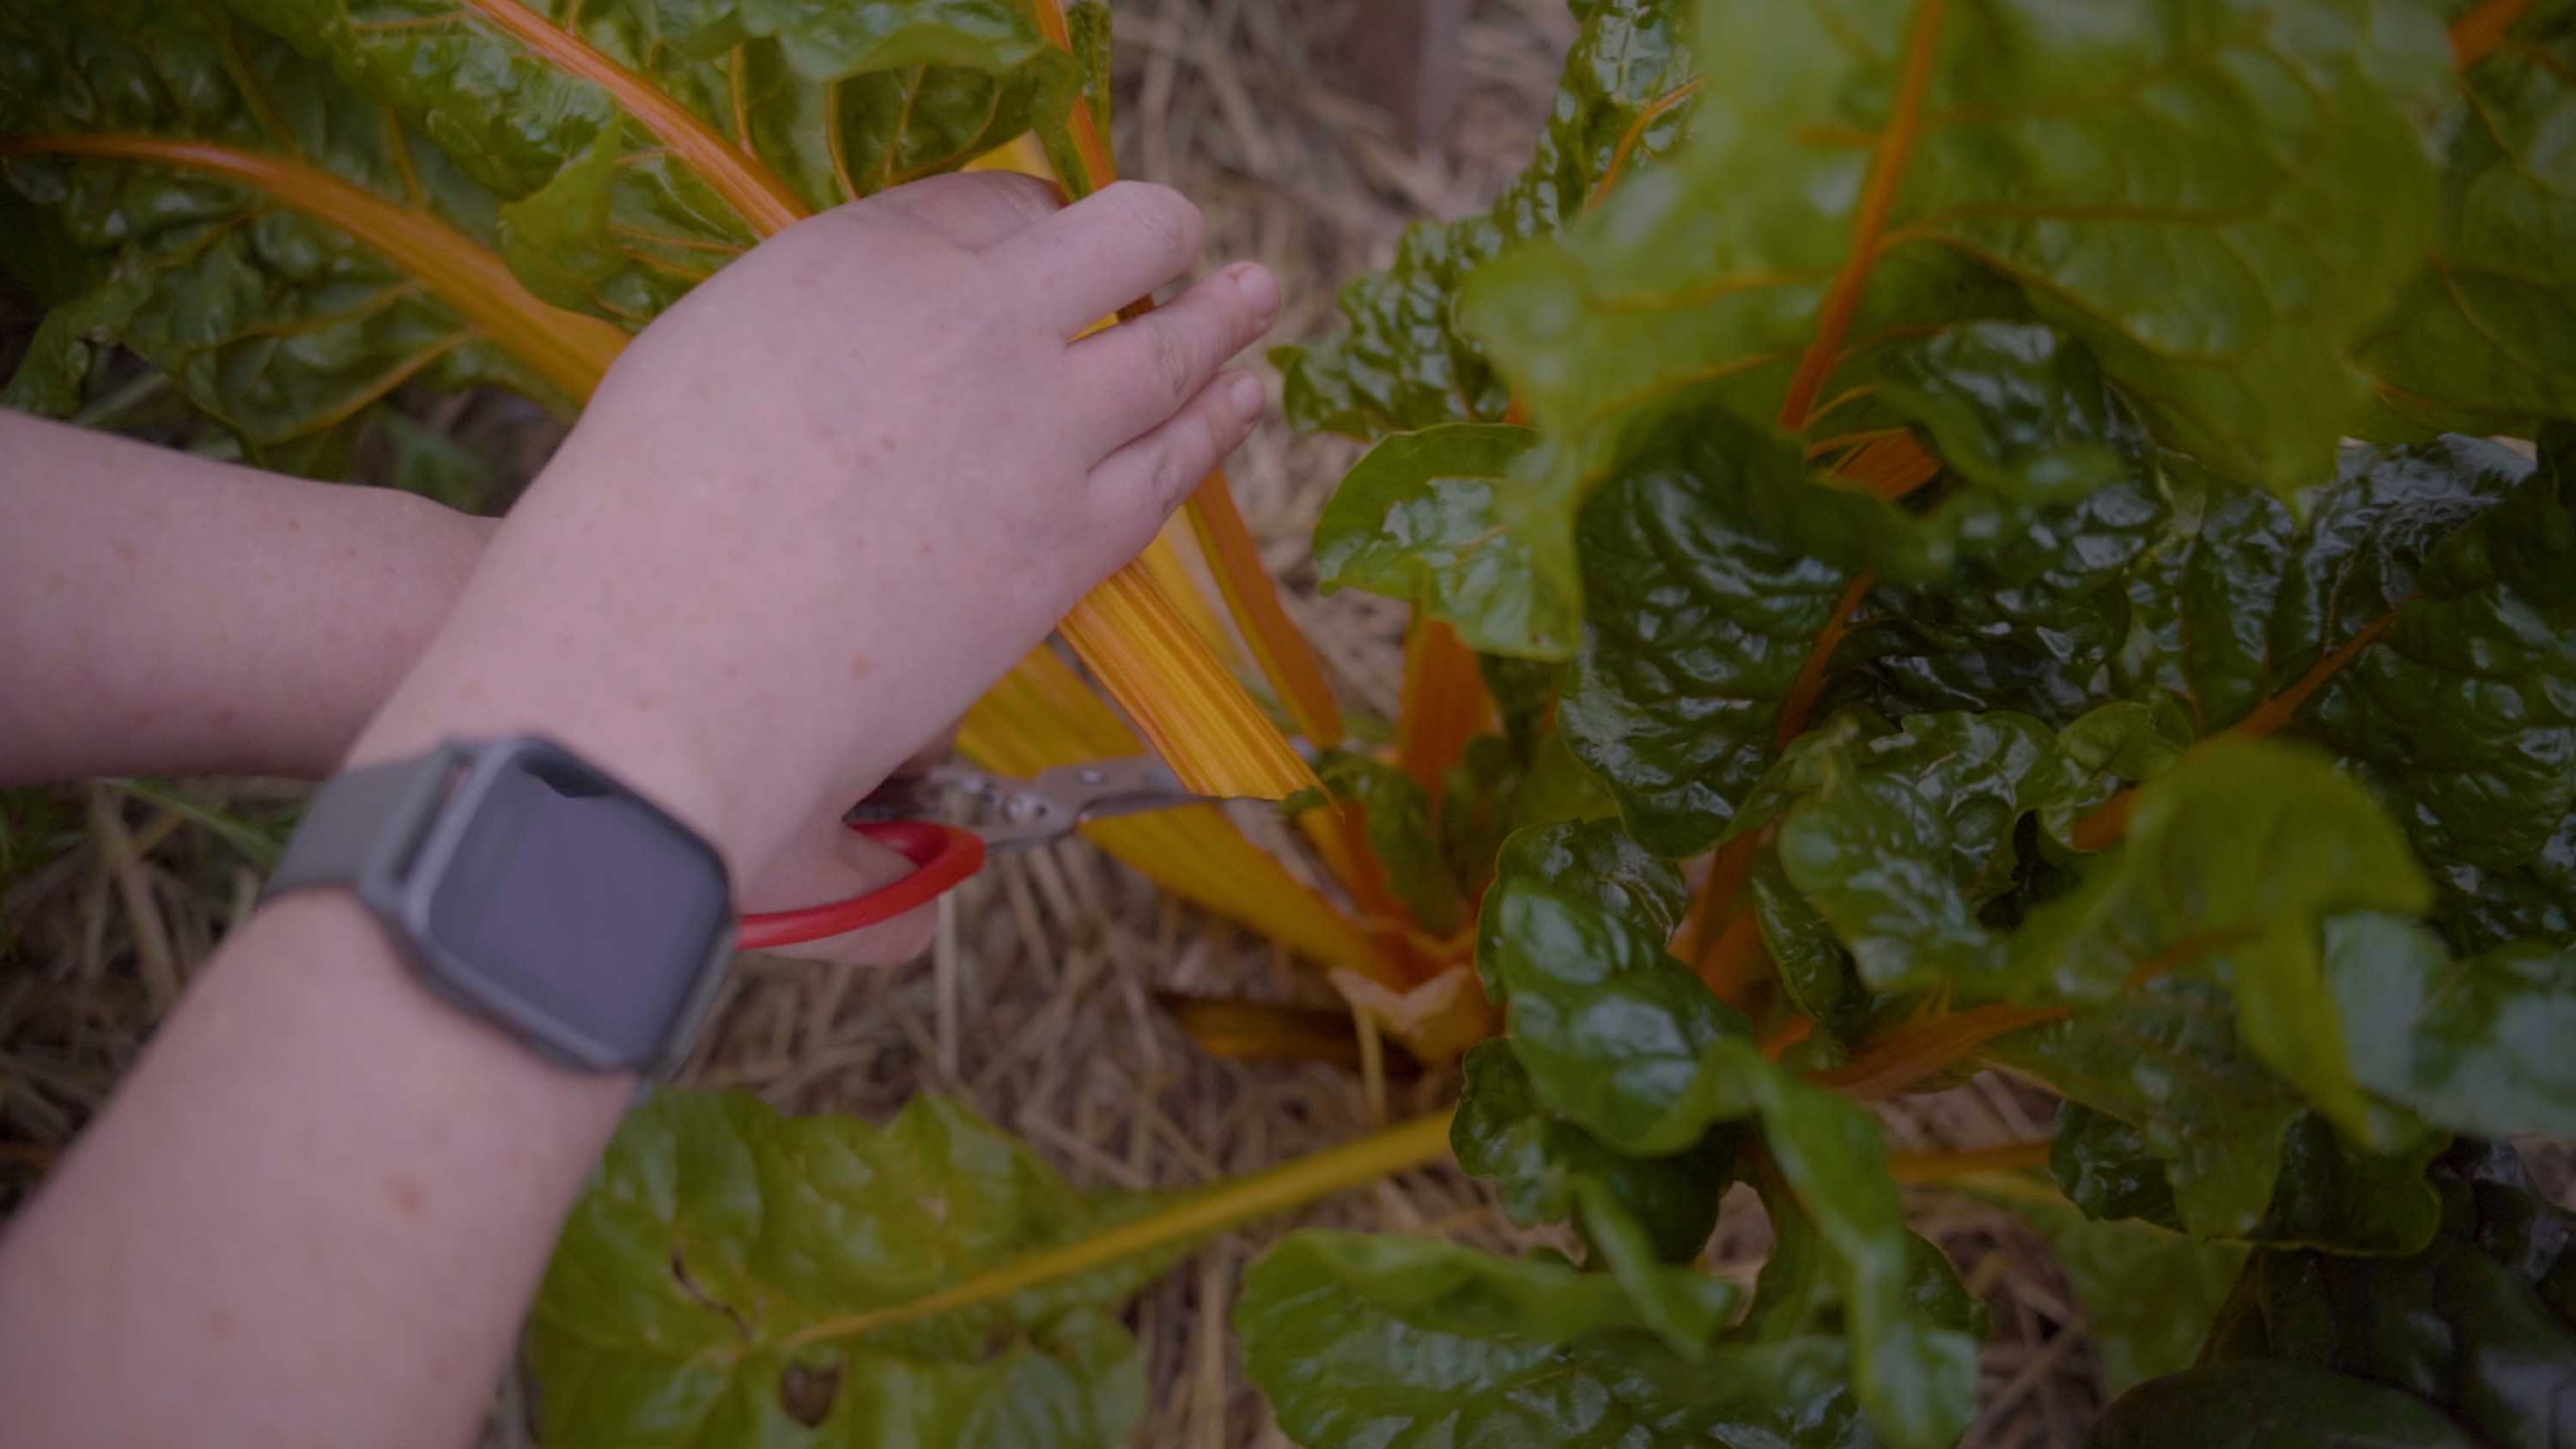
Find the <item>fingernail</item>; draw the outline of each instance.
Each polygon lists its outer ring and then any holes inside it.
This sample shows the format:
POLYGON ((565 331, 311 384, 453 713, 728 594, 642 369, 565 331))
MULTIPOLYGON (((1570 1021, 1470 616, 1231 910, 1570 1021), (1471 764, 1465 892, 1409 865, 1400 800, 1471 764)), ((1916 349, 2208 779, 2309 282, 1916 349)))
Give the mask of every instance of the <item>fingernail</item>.
POLYGON ((1249 373, 1238 373, 1227 384, 1226 399, 1241 418, 1257 419, 1266 407, 1266 389, 1258 377, 1249 373))
POLYGON ((1281 302, 1280 288, 1275 276, 1258 263, 1238 263, 1227 270, 1229 278, 1240 294, 1252 307, 1265 323, 1276 314, 1281 302))

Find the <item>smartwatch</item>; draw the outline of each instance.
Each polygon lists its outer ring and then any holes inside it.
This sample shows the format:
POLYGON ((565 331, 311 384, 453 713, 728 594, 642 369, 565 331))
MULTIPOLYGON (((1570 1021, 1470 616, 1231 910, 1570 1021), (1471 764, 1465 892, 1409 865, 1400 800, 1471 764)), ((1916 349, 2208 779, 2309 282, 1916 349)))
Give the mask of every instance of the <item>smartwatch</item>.
POLYGON ((450 744, 419 758, 348 772, 322 785, 266 887, 263 899, 317 885, 348 889, 376 916, 425 983, 439 996, 505 1030, 548 1058, 579 1069, 661 1076, 676 1068, 712 1000, 733 948, 733 914, 725 862, 704 839, 641 795, 547 739, 532 736, 450 744))

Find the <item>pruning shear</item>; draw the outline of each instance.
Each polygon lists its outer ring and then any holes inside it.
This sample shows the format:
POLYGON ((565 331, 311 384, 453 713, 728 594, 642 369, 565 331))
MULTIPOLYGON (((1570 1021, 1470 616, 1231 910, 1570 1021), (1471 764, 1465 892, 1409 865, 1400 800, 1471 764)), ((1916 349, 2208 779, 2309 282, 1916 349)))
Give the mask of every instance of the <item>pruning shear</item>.
POLYGON ((1187 789, 1161 760, 1149 754, 1057 767, 1026 777, 1002 776, 963 765, 943 764, 921 774, 889 780, 843 818, 854 833, 895 850, 916 866, 904 878, 858 896, 804 908, 744 915, 738 921, 737 944, 744 949, 765 949, 830 937, 888 920, 938 897, 980 871, 990 851, 1008 851, 1056 841, 1088 821, 1210 802, 1187 789))

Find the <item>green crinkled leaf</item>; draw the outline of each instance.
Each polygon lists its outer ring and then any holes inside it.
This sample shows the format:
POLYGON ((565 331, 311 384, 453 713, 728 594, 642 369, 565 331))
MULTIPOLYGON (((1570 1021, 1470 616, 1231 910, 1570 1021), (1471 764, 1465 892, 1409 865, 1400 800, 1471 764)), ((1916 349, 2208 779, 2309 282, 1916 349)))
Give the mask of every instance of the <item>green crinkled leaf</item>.
POLYGON ((2072 892, 2034 908, 2012 939, 2008 968, 2013 990, 2026 998, 2108 1002, 2142 975, 2178 972, 2208 975, 2229 987, 2243 1044, 2348 1131, 2368 1141, 2378 1125, 2355 1079, 2324 968, 2320 934, 2324 917, 2346 910, 2420 911, 2431 904, 2431 892, 2400 833, 2361 789, 2312 752, 2276 743, 2224 738, 2207 744, 2137 793, 2124 843, 2101 858, 2072 892))
POLYGON ((2399 1113, 2373 1108, 2373 1136, 2392 1145, 2384 1152, 2357 1147, 2303 1103, 2302 1095, 2240 1044, 2225 990, 2212 981, 2166 976, 2106 1007, 2001 1037, 1986 1048, 1986 1058, 2044 1081, 2086 1111, 2071 1106, 2052 1154, 2052 1168, 2071 1197, 2094 1216, 2133 1216, 2203 1236, 2370 1252, 2412 1252, 2432 1232, 2439 1212, 2422 1170, 2445 1139, 2399 1113))
MULTIPOLYGON (((1698 18, 1705 83, 1686 142, 1558 239, 1526 246, 1476 274, 1462 313, 1552 434, 1597 434, 1694 380, 1719 379, 1722 405, 1758 428, 1862 388, 1911 422, 2011 413, 2016 403, 1955 388, 1937 401, 1889 400, 1926 344, 1951 327, 2036 325, 2085 350, 2157 439, 2283 491, 2302 485, 2366 397, 2352 353, 2432 242, 2436 177, 2419 124, 2449 90, 2447 46, 2430 9, 2343 0, 2072 9, 2042 0, 1967 0, 1934 9, 1897 0, 1820 10, 1706 0, 1698 18), (1868 143, 1892 127, 1910 128, 1882 226, 1861 222, 1879 150, 1868 143), (1822 316, 1858 237, 1876 249, 1843 331, 1822 316), (1837 333, 1837 356, 1794 395, 1791 380, 1822 329, 1837 333)), ((1976 488, 2005 491, 2085 473, 2098 438, 2059 437, 2055 469, 1993 469, 1975 448, 1944 459, 1976 488)))
POLYGON ((1457 627, 1464 642, 1481 652, 1559 658, 1573 648, 1582 605, 1570 545, 1572 506, 1567 495, 1533 480, 1523 463, 1539 440, 1528 428, 1460 423, 1388 437, 1352 468, 1320 517, 1313 544, 1321 583, 1328 590, 1351 585, 1405 600, 1457 627))
POLYGON ((2296 1364, 2224 1363, 2201 1366, 2140 1385, 2111 1406, 2087 1443, 2089 1449, 2488 1449, 2480 1441, 2426 1403, 2406 1393, 2296 1364))
POLYGON ((2095 1221, 2061 1203, 2052 1204, 2018 1193, 2006 1201, 2046 1242, 2084 1309, 2086 1328, 2100 1365, 2104 1393, 2116 1397, 2143 1380, 2183 1370, 2195 1361, 2202 1338, 2225 1301, 2247 1254, 2244 1246, 2203 1242, 2147 1223, 2095 1221))
MULTIPOLYGON (((1269 1399, 1285 1432, 1307 1449, 1420 1449, 1469 1444, 1542 1444, 1570 1449, 1683 1449, 1714 1444, 1796 1445, 1800 1449, 1871 1449, 1878 1444, 1852 1403, 1844 1341, 1818 1332, 1767 1343, 1729 1336, 1685 1357, 1643 1330, 1614 1279, 1541 1259, 1513 1261, 1439 1241, 1309 1231, 1293 1233, 1249 1268, 1235 1317, 1250 1377, 1269 1399)), ((1684 1270, 1665 1269, 1714 1301, 1734 1298, 1733 1289, 1684 1270)))
POLYGON ((2325 935, 2327 969, 2360 1080, 2370 1090, 2452 1130, 2484 1136, 2524 1134, 2576 1135, 2576 956, 2563 947, 2526 942, 2455 962, 2432 932, 2386 916, 2354 915, 2331 921, 2325 935))
POLYGON ((1451 422, 1500 422, 1510 399, 1476 343, 1453 328, 1452 314, 1457 287, 1472 271, 1519 240, 1552 234, 1581 211, 1615 165, 1632 176, 1680 138, 1689 108, 1676 100, 1640 124, 1646 110, 1687 84, 1692 69, 1676 38, 1683 0, 1598 0, 1584 7, 1582 29, 1568 56, 1561 85, 1530 164, 1483 215, 1455 221, 1417 223, 1406 231, 1391 267, 1348 283, 1339 300, 1347 331, 1308 346, 1277 348, 1272 355, 1284 374, 1287 416, 1299 426, 1367 438, 1451 422))
POLYGON ((1506 1012, 1510 1042, 1535 1101, 1623 1155, 1660 1156, 1690 1149, 1719 1124, 1757 1118, 1762 1152, 1816 1229, 1854 1343, 1853 1384, 1874 1425, 1894 1444, 1942 1445, 1954 1440, 1974 1413, 1975 1335, 1945 1323, 1916 1293, 1915 1258, 1877 1124, 1863 1109, 1787 1074, 1755 1051, 1743 1021, 1662 949, 1682 905, 1678 878, 1663 864, 1603 823, 1526 830, 1510 842, 1480 922, 1478 965, 1506 1012))
MULTIPOLYGON (((475 180, 501 198, 513 265, 548 300, 638 326, 765 233, 639 114, 642 99, 581 75, 476 11, 482 0, 399 0, 355 10, 346 0, 230 0, 245 18, 328 60, 355 92, 419 125, 475 180)), ((790 0, 544 0, 529 7, 559 42, 602 58, 675 103, 727 148, 732 161, 769 179, 799 209, 814 210, 956 167, 1027 129, 1042 95, 1068 86, 1073 62, 1041 41, 1024 9, 1010 0, 917 0, 849 5, 790 0)))
POLYGON ((1445 937, 1462 923, 1465 906, 1433 818, 1430 801, 1420 786, 1400 770, 1354 752, 1331 749, 1315 760, 1316 771, 1331 799, 1359 808, 1370 848, 1390 888, 1424 932, 1445 937))
MULTIPOLYGON (((1987 906, 2015 886, 2015 837, 2024 819, 2042 810, 2064 811, 2099 801, 2116 788, 2106 776, 2088 773, 2061 749, 2053 732, 2026 716, 2000 712, 1909 716, 1897 730, 1847 738, 1838 749, 1804 752, 1786 771, 1814 782, 1778 822, 1775 850, 1785 876, 1834 930, 1868 988, 1887 991, 1982 975, 1995 969, 2004 937, 1985 920, 1987 906)), ((1765 807, 1793 787, 1766 788, 1765 807)), ((1765 811, 1748 811, 1742 823, 1760 820, 1765 811)))
POLYGON ((1846 573, 1767 535, 1771 519, 1753 505, 1764 491, 1750 476, 1765 455, 1728 448, 1722 436, 1677 437, 1671 449, 1613 479, 1583 511, 1578 536, 1587 612, 1582 646, 1559 707, 1559 723, 1578 756, 1611 787, 1630 830, 1648 847, 1676 857, 1704 849, 1717 838, 1769 761, 1784 702, 1849 583, 1846 573))
POLYGON ((478 248, 497 244, 496 197, 467 178, 437 144, 341 87, 326 68, 199 0, 25 0, 0 11, 0 129, 15 153, 0 163, 11 271, 44 284, 52 308, 0 402, 62 416, 81 408, 96 356, 121 343, 167 375, 192 405, 237 435, 248 460, 296 472, 344 470, 376 402, 405 380, 452 388, 494 384, 553 401, 561 396, 399 264, 331 223, 329 200, 304 187, 284 196, 209 173, 64 149, 107 136, 190 142, 348 187, 400 206, 478 248))
MULTIPOLYGON (((1927 1252, 1936 1263, 1939 1255, 1904 1228, 1902 1199, 1887 1171, 1885 1141, 1874 1118, 1842 1097, 1789 1075, 1742 1041, 1722 1040, 1703 1053, 1700 1072, 1676 1107, 1683 1122, 1758 1115, 1766 1166, 1777 1171, 1785 1194, 1812 1223, 1826 1274, 1845 1310, 1852 1347, 1853 1386, 1873 1425, 1893 1445, 1948 1446, 1964 1432, 1976 1409, 1976 1355, 1983 1322, 1946 1268, 1929 1283, 1921 1271, 1927 1252)), ((1621 1143, 1632 1150, 1651 1150, 1652 1142, 1621 1143)))
POLYGON ((1775 853, 1765 852, 1757 860, 1747 886, 1765 946, 1790 1004, 1813 1020, 1825 1040, 1840 1049, 1863 1034, 1875 1016, 1883 1015, 1882 1004, 1863 983, 1850 954, 1816 906, 1789 881, 1775 853))
POLYGON ((1477 966, 1490 997, 1505 1008, 1516 1056, 1528 1073, 1538 1100, 1624 1151, 1676 1152, 1699 1139, 1701 1131, 1659 1133, 1655 1147, 1639 1148, 1695 1073, 1701 1052, 1714 1040, 1747 1037, 1749 1026, 1663 949, 1686 903, 1679 874, 1603 821, 1528 829, 1508 841, 1479 917, 1477 966))
POLYGON ((1471 1048, 1464 1059, 1464 1087, 1451 1131, 1452 1148, 1465 1172, 1491 1178, 1512 1221, 1527 1227, 1573 1219, 1585 1208, 1581 1190, 1591 1185, 1647 1232, 1656 1257, 1686 1263, 1705 1247, 1724 1193, 1733 1176, 1734 1142, 1724 1134, 1713 1135, 1682 1155, 1638 1159, 1613 1152, 1579 1126, 1555 1116, 1538 1102, 1509 1042, 1488 1041, 1471 1048))
MULTIPOLYGON (((2204 1363, 2256 1370, 2288 1384, 2330 1372, 2341 1394, 2370 1403, 2396 1389, 2468 1430, 2464 1444, 2558 1444, 2567 1432, 2566 1406, 2576 1395, 2576 1332, 2545 1295, 2576 1222, 2532 1193, 2516 1157, 2480 1144, 2464 1144, 2435 1171, 2448 1204, 2440 1236, 2408 1256, 2372 1258, 2309 1252, 2261 1252, 2250 1259, 2204 1350, 2204 1363)), ((2145 1422, 2126 1403, 2114 1406, 2109 1422, 2133 1424, 2131 1443, 2154 1445, 2187 1441, 2149 1437, 2145 1422)))
POLYGON ((2434 129, 2441 166, 2441 195, 2433 257, 2403 291, 2362 352, 2386 418, 2370 424, 2373 435, 2434 430, 2527 434, 2536 419, 2576 417, 2576 151, 2565 139, 2576 119, 2576 5, 2545 0, 2527 9, 2499 48, 2471 68, 2434 129))
POLYGON ((2125 670, 2139 684, 2163 687, 2184 698, 2204 735, 2238 723, 2296 685, 2367 629, 2385 630, 2331 673, 2289 721, 2287 730, 2325 746, 2390 805, 2443 892, 2440 923, 2457 947, 2475 950, 2525 936, 2563 935, 2576 921, 2576 837, 2566 829, 2576 806, 2576 532, 2563 479, 2535 472, 2523 455, 2492 443, 2453 438, 2419 449, 2345 449, 2336 481, 2299 497, 2296 509, 2257 495, 2197 483, 2187 465, 2171 465, 2190 503, 2185 524, 2138 569, 2131 585, 2138 624, 2125 670))
POLYGON ((1980 546, 1939 586, 1881 585, 1864 599, 1834 657, 1836 680, 1825 698, 1866 704, 1888 716, 1967 709, 2011 709, 2065 726, 2121 689, 2117 666, 2132 629, 2129 581, 2132 568, 2164 539, 2171 525, 2170 505, 2150 481, 2106 487, 2072 504, 2019 515, 2019 526, 1980 546))
POLYGON ((548 1444, 689 1445, 742 1442, 812 1446, 896 1443, 1124 1444, 1143 1407, 1144 1367, 1115 1310, 1180 1250, 1143 1255, 994 1301, 851 1333, 817 1328, 856 1315, 897 1310, 1007 1260, 1096 1234, 1152 1207, 1149 1195, 1076 1192, 1026 1149, 942 1098, 918 1097, 885 1128, 845 1118, 785 1118, 746 1094, 664 1090, 625 1120, 556 1250, 531 1319, 530 1348, 548 1444))

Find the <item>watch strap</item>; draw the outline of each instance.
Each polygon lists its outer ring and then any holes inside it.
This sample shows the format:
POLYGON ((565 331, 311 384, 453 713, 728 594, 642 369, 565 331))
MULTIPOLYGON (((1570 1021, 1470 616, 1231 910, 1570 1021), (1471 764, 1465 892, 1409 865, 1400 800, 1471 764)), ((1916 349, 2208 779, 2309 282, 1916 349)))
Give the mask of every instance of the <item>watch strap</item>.
POLYGON ((262 892, 263 901, 302 887, 355 886, 394 875, 426 832, 467 752, 451 744, 414 758, 359 769, 333 777, 319 788, 262 892))

